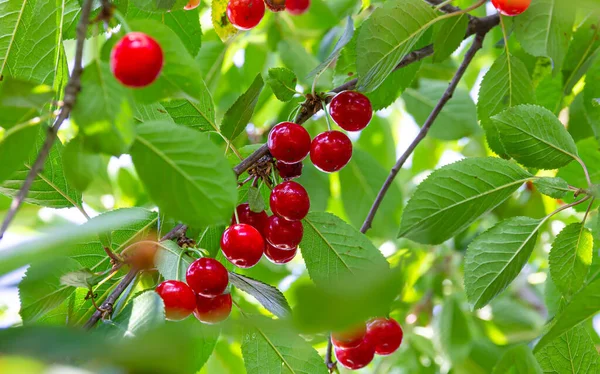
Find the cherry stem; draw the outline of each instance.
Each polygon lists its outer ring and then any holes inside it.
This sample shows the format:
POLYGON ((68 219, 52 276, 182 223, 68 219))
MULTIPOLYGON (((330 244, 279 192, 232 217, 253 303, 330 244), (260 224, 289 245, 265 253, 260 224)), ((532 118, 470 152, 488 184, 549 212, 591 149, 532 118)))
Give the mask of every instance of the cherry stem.
POLYGON ((332 129, 332 128, 330 120, 330 115, 328 111, 326 102, 323 100, 321 101, 322 105, 322 108, 325 114, 326 124, 327 122, 328 130, 331 131, 332 129))
POLYGON ((239 224, 240 223, 238 214, 237 209, 238 208, 234 208, 234 213, 236 224, 239 224))
POLYGON ((125 18, 120 11, 119 11, 115 9, 113 13, 113 15, 121 25, 121 26, 126 33, 131 33, 132 31, 125 18))

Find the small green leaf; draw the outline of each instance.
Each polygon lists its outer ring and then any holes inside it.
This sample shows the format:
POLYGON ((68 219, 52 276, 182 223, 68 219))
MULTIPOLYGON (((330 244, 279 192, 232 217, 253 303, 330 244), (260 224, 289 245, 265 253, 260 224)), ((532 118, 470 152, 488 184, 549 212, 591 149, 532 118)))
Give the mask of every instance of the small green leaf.
POLYGON ((540 193, 552 197, 556 199, 560 199, 564 197, 568 192, 570 192, 568 183, 564 179, 556 177, 543 177, 538 179, 535 179, 533 183, 540 193))
POLYGON ((318 66, 314 69, 308 74, 308 78, 321 74, 339 55, 342 49, 352 40, 354 33, 354 25, 353 21, 351 17, 347 17, 346 27, 343 34, 337 42, 334 47, 332 51, 326 59, 318 66))
POLYGON ((89 269, 83 269, 64 274, 60 278, 60 284, 64 286, 69 286, 88 289, 95 284, 93 284, 94 273, 89 269))
POLYGON ((494 368, 493 374, 543 374, 542 370, 539 365, 530 348, 525 345, 518 345, 511 348, 503 355, 494 368))
POLYGON ((553 242, 549 257, 549 261, 550 273, 554 283, 564 295, 572 295, 580 289, 584 282, 592 262, 593 242, 592 232, 581 223, 574 223, 565 227, 557 236, 553 242))
POLYGON ((232 25, 227 16, 226 11, 228 3, 228 0, 213 0, 211 3, 211 17, 213 26, 215 31, 219 37, 223 42, 226 42, 234 36, 240 31, 232 25))
POLYGON ((445 19, 435 24, 434 29, 434 33, 433 48, 434 46, 433 62, 441 62, 450 56, 461 44, 465 36, 469 22, 469 17, 465 14, 462 15, 445 19))
POLYGON ((261 75, 259 73, 249 88, 236 101, 226 112, 222 120, 221 129, 223 136, 232 141, 242 133, 251 119, 260 94, 264 86, 264 83, 261 75))
POLYGON ((6 129, 29 120, 34 117, 38 116, 40 112, 50 101, 54 97, 54 93, 50 87, 45 85, 38 85, 32 82, 24 81, 9 77, 5 77, 0 85, 0 112, 2 115, 0 118, 0 125, 6 129))
POLYGON ((260 191, 257 187, 255 187, 251 186, 248 190, 248 200, 249 206, 251 211, 258 213, 259 213, 265 210, 265 205, 264 200, 260 191))
POLYGON ((185 282, 187 270, 194 260, 187 252, 173 241, 162 241, 159 246, 155 258, 156 267, 165 280, 177 280, 185 282))
POLYGON ((79 191, 85 191, 100 172, 103 165, 101 156, 90 152, 84 146, 84 139, 77 137, 69 142, 64 148, 63 153, 63 165, 66 179, 79 191))
POLYGON ((262 305, 268 310, 276 316, 280 318, 284 318, 289 316, 291 310, 285 296, 277 288, 254 279, 238 274, 229 271, 229 280, 232 285, 254 297, 262 305))
POLYGON ((271 88, 277 99, 283 102, 287 102, 291 100, 296 93, 296 89, 297 79, 296 75, 290 70, 286 68, 270 68, 268 74, 267 83, 271 88))
POLYGON ((537 352, 535 356, 545 373, 564 373, 581 374, 594 373, 600 371, 600 359, 594 343, 584 326, 577 326, 555 339, 546 346, 537 352))

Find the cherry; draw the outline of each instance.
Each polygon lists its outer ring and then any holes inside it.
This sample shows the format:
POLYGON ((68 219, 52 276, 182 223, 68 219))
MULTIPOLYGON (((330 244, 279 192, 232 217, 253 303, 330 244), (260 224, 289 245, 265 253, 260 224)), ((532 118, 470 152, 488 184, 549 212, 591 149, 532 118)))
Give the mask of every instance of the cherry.
MULTIPOLYGON (((264 211, 257 213, 252 211, 248 203, 244 203, 237 206, 236 210, 238 215, 239 223, 247 224, 253 227, 257 230, 262 234, 264 231, 268 217, 267 213, 264 211)), ((236 220, 235 215, 232 215, 231 225, 237 224, 236 220)))
POLYGON ((335 347, 335 354, 339 363, 350 370, 357 370, 366 366, 373 360, 375 352, 374 346, 365 338, 358 346, 351 348, 343 348, 335 347))
POLYGON ((286 0, 265 0, 265 3, 268 9, 274 12, 277 12, 285 10, 285 6, 286 0))
POLYGON ((285 3, 286 10, 291 14, 294 15, 300 15, 306 12, 308 9, 310 5, 310 0, 286 0, 285 3))
POLYGON ((520 14, 524 12, 529 6, 532 0, 492 0, 493 6, 502 14, 506 16, 515 16, 520 14))
POLYGON ((303 167, 303 163, 301 162, 291 164, 287 164, 277 160, 276 167, 281 178, 286 179, 291 179, 296 178, 301 176, 303 167))
POLYGON ((157 292, 164 302, 166 318, 170 320, 181 320, 189 316, 193 312, 196 307, 195 295, 191 288, 183 282, 174 280, 166 280, 158 285, 155 291, 157 292))
POLYGON ((285 264, 289 262, 296 256, 297 252, 297 247, 287 250, 280 249, 271 245, 270 243, 267 243, 265 249, 265 255, 269 261, 275 264, 285 264))
POLYGON ((196 295, 196 308, 193 312, 195 317, 201 322, 209 324, 214 324, 227 319, 230 314, 232 307, 232 299, 230 294, 223 294, 213 298, 205 297, 201 295, 196 295))
POLYGON ((200 4, 201 1, 199 0, 190 0, 186 6, 185 5, 184 10, 191 10, 197 8, 200 4))
POLYGON ((376 353, 380 355, 388 355, 397 350, 401 343, 403 338, 403 331, 397 321, 393 319, 377 318, 367 322, 367 330, 366 339, 370 341, 374 345, 376 353))
POLYGON ((289 221, 274 215, 269 218, 265 231, 265 240, 272 245, 277 248, 284 250, 292 250, 298 246, 302 239, 303 233, 303 227, 301 221, 289 221))
POLYGON ((308 194, 302 185, 293 181, 287 181, 278 185, 271 191, 270 200, 270 207, 274 214, 282 218, 292 221, 300 221, 307 215, 310 207, 310 202, 308 194))
POLYGON ((347 331, 341 332, 337 332, 332 334, 332 342, 335 347, 346 349, 347 348, 352 348, 356 347, 361 344, 366 334, 366 326, 364 323, 347 331))
POLYGON ((265 244, 262 236, 255 228, 247 224, 236 224, 229 227, 224 233, 221 239, 221 248, 226 258, 233 264, 241 268, 250 268, 257 264, 261 258, 263 253, 265 244))
POLYGON ((227 6, 227 16, 232 25, 241 30, 248 30, 253 28, 259 24, 265 13, 265 5, 263 0, 230 0, 227 6))
POLYGON ((306 130, 300 125, 290 122, 282 122, 275 126, 269 133, 267 144, 270 152, 275 158, 284 163, 294 164, 301 161, 309 154, 311 141, 310 136, 306 130))
POLYGON ((126 86, 131 87, 144 87, 154 82, 161 72, 163 65, 163 52, 160 46, 154 39, 143 33, 139 32, 132 32, 125 35, 113 48, 111 54, 111 69, 116 79, 126 86))
POLYGON ((364 95, 360 93, 352 91, 343 91, 335 96, 330 103, 330 114, 334 121, 343 129, 349 131, 359 131, 365 128, 369 123, 372 117, 373 113, 372 107, 369 99, 364 95))
POLYGON ((186 276, 186 280, 191 289, 196 293, 206 297, 215 297, 222 294, 225 290, 229 282, 228 273, 224 266, 219 262, 212 258, 200 258, 192 263, 187 270, 186 276))
POLYGON ((315 137, 311 145, 310 154, 311 160, 316 167, 322 171, 327 172, 334 172, 339 170, 345 166, 349 161, 352 155, 352 144, 349 138, 344 133, 337 131, 328 131, 322 133, 315 137))

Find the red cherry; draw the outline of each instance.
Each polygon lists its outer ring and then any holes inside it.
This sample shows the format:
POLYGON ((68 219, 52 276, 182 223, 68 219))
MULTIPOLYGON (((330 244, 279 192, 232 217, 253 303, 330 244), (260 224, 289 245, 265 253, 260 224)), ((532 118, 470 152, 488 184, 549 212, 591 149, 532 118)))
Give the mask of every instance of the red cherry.
POLYGON ((196 295, 196 308, 193 312, 195 317, 201 322, 209 324, 214 324, 227 319, 230 314, 232 307, 232 299, 230 294, 224 294, 211 298, 205 297, 200 295, 196 295))
POLYGON ((492 0, 493 6, 502 14, 506 16, 515 16, 520 14, 524 12, 530 6, 531 0, 492 0))
POLYGON ((345 166, 349 161, 352 155, 352 144, 349 138, 344 133, 337 131, 328 131, 322 133, 315 137, 311 145, 310 156, 311 160, 316 167, 322 171, 327 172, 334 172, 339 170, 345 166))
POLYGON ((154 39, 143 33, 139 32, 132 32, 125 35, 113 48, 111 54, 111 69, 115 77, 124 85, 130 87, 144 87, 154 82, 161 72, 163 65, 163 52, 160 46, 154 39))
POLYGON ((308 9, 310 5, 310 0, 286 0, 285 5, 286 9, 290 14, 295 15, 300 15, 306 12, 308 9))
POLYGON ((274 214, 291 221, 300 221, 307 215, 310 207, 310 202, 308 194, 302 185, 293 181, 287 181, 278 185, 271 191, 270 200, 270 207, 274 214))
POLYGON ((397 321, 393 319, 377 318, 367 322, 367 330, 366 339, 370 341, 374 345, 376 353, 380 355, 388 355, 397 350, 401 343, 403 338, 403 331, 397 321))
POLYGON ((356 347, 361 344, 366 334, 366 326, 364 323, 347 331, 334 333, 332 335, 332 342, 334 346, 343 349, 356 347))
POLYGON ((301 162, 291 164, 287 164, 277 160, 276 167, 281 178, 286 179, 293 179, 301 176, 303 167, 303 163, 301 162))
POLYGON ((285 264, 289 262, 296 256, 297 252, 297 247, 293 248, 290 250, 285 250, 277 248, 268 243, 267 242, 265 249, 265 255, 269 261, 275 264, 285 264))
POLYGON ((364 339, 358 346, 351 348, 344 349, 344 348, 335 347, 335 354, 338 361, 341 365, 351 370, 357 370, 366 366, 373 360, 375 352, 375 348, 368 340, 364 339))
POLYGON ((265 244, 262 236, 255 228, 247 224, 236 224, 229 227, 224 233, 221 239, 221 248, 226 258, 233 264, 241 268, 250 268, 257 264, 261 258, 263 253, 265 244))
POLYGON ((241 30, 248 30, 253 28, 259 24, 263 17, 265 12, 265 5, 263 0, 230 0, 227 6, 227 16, 232 25, 241 30))
MULTIPOLYGON (((268 214, 264 211, 259 213, 253 212, 250 208, 248 203, 244 203, 237 206, 236 210, 239 218, 239 223, 247 224, 257 229, 261 235, 264 231, 268 217, 268 214)), ((237 224, 236 220, 235 215, 232 216, 231 225, 237 224)))
POLYGON ((303 227, 301 221, 289 221, 274 215, 269 218, 265 231, 265 239, 273 246, 283 250, 292 250, 298 246, 302 239, 303 233, 303 227))
POLYGON ((359 131, 365 128, 369 123, 372 117, 373 113, 372 107, 369 99, 364 95, 360 93, 352 91, 343 91, 335 96, 330 103, 330 114, 334 121, 343 129, 349 131, 359 131))
POLYGON ((275 158, 284 163, 294 164, 301 161, 309 154, 311 141, 308 132, 300 125, 290 122, 282 122, 275 126, 269 133, 267 144, 270 152, 275 158))
POLYGON ((165 306, 165 314, 167 319, 172 320, 181 320, 189 316, 193 312, 196 307, 195 296, 191 288, 183 282, 174 280, 166 280, 158 285, 155 291, 156 291, 163 301, 165 306))
POLYGON ((200 258, 192 263, 189 267, 186 274, 186 280, 191 289, 196 293, 206 297, 215 297, 222 294, 225 290, 229 282, 228 273, 225 267, 218 261, 212 258, 200 258))
POLYGON ((199 0, 190 0, 186 6, 185 5, 184 10, 191 10, 197 8, 200 4, 201 1, 199 0))

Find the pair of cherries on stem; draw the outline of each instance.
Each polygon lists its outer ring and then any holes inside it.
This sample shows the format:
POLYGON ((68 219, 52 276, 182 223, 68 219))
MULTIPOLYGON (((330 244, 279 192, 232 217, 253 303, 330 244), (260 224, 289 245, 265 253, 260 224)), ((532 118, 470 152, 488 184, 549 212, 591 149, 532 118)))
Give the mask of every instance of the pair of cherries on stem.
POLYGON ((263 18, 265 13, 265 4, 272 11, 276 12, 284 10, 293 15, 300 15, 306 12, 310 5, 310 0, 229 0, 226 12, 229 20, 234 27, 241 30, 249 30, 257 26, 263 18))

